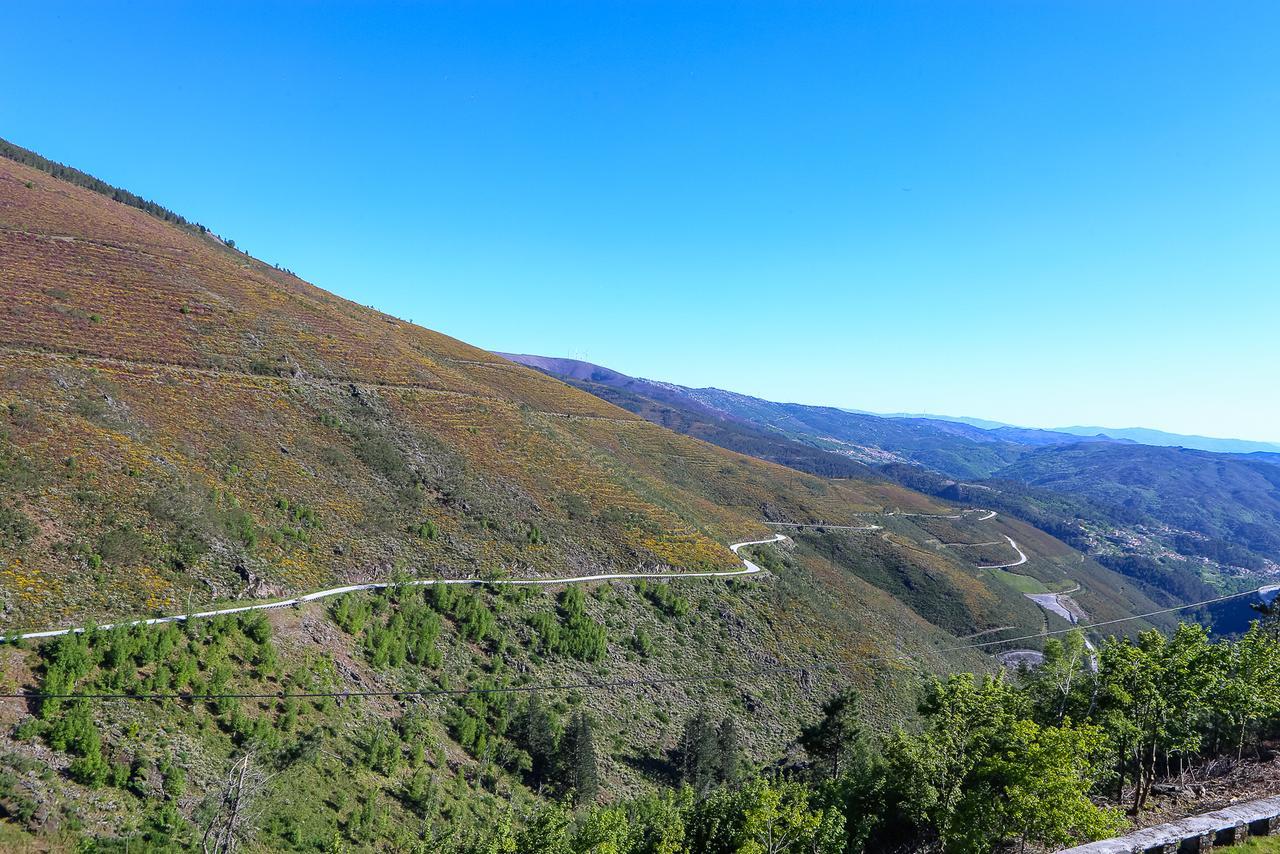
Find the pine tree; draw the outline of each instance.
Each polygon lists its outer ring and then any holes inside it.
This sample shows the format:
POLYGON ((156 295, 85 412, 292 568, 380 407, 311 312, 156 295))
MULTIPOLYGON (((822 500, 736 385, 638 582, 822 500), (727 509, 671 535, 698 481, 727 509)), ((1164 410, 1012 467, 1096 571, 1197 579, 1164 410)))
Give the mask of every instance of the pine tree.
POLYGON ((676 751, 676 764, 682 783, 689 785, 700 797, 705 797, 719 781, 721 769, 720 743, 718 729, 705 710, 699 710, 686 720, 676 751))
POLYGON ((590 719, 580 711, 572 719, 561 740, 559 753, 560 777, 564 789, 572 792, 575 804, 580 806, 594 802, 599 790, 598 768, 590 719))
POLYGON ((531 764, 529 783, 535 788, 549 781, 555 769, 557 758, 557 740, 556 723, 552 714, 543 704, 538 694, 532 693, 515 722, 513 734, 516 741, 529 755, 531 764))
POLYGON ((742 753, 741 742, 737 726, 732 717, 724 717, 717 731, 717 762, 716 777, 719 784, 732 786, 739 782, 742 763, 742 753))
POLYGON ((840 776, 852 758, 863 749, 863 732, 858 713, 857 694, 851 690, 845 690, 835 695, 823 704, 823 720, 806 728, 802 733, 799 740, 826 777, 833 779, 840 776))

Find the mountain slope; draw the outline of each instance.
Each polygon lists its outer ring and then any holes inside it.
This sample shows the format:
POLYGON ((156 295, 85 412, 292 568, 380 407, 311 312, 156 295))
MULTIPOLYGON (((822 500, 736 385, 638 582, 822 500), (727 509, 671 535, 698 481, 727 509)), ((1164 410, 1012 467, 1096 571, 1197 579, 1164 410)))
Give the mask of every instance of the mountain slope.
POLYGON ((0 631, 9 632, 196 609, 350 582, 427 576, 544 579, 611 571, 731 569, 738 564, 727 543, 773 535, 772 523, 805 524, 784 547, 758 547, 764 577, 542 587, 403 587, 245 616, 69 635, 45 644, 0 646, 0 673, 17 692, 180 693, 163 700, 0 697, 0 808, 19 821, 0 825, 0 845, 48 847, 50 838, 178 839, 213 809, 234 761, 252 755, 275 780, 256 805, 260 850, 331 848, 335 844, 401 850, 433 828, 497 821, 503 809, 536 803, 544 792, 516 723, 534 686, 544 689, 555 721, 583 714, 596 721, 599 774, 609 796, 653 789, 667 780, 680 724, 695 709, 739 721, 744 762, 771 764, 838 686, 857 686, 869 724, 883 730, 899 725, 927 678, 954 670, 993 670, 996 647, 965 647, 964 636, 1014 637, 1068 624, 1031 603, 1023 588, 1069 590, 1092 619, 1108 620, 1154 609, 1151 599, 1057 541, 1007 517, 992 517, 876 479, 816 477, 681 436, 582 391, 444 336, 340 299, 240 253, 202 232, 13 161, 0 160, 0 631))
POLYGON ((725 542, 762 533, 765 514, 831 516, 885 505, 927 507, 928 500, 883 483, 831 484, 679 437, 604 402, 444 336, 349 303, 194 233, 16 163, 0 160, 1 360, 7 418, 3 451, 7 514, 17 521, 5 543, 6 619, 61 621, 271 590, 300 590, 333 580, 387 575, 398 565, 435 566, 438 571, 547 572, 584 566, 732 566, 725 542), (94 578, 88 597, 78 586, 94 578))
POLYGON ((892 418, 958 423, 1005 435, 1023 434, 1028 444, 1068 443, 1079 438, 1173 447, 1179 447, 1229 454, 1274 453, 1280 452, 1280 443, 1173 433, 1142 427, 1116 428, 1092 426, 1072 426, 1046 429, 1021 427, 1007 423, 978 418, 929 414, 901 413, 862 413, 892 418), (1047 437, 1050 441, 1037 441, 1037 433, 1047 437))
POLYGON ((546 359, 539 357, 498 354, 518 362, 540 369, 575 387, 677 433, 695 437, 724 448, 823 477, 847 477, 876 478, 870 467, 844 455, 818 448, 769 429, 727 418, 720 412, 700 404, 661 384, 628 377, 588 363, 546 359), (560 373, 547 365, 563 367, 568 373, 560 373))
MULTIPOLYGON (((385 579, 394 574, 541 576, 664 566, 692 570, 735 566, 726 542, 771 534, 767 521, 858 522, 868 511, 951 512, 949 506, 882 480, 822 479, 737 454, 674 433, 545 376, 449 338, 335 297, 231 249, 198 229, 167 222, 19 163, 0 161, 1 363, 6 414, 0 454, 6 533, 0 545, 0 617, 15 630, 310 590, 337 582, 385 579)), ((978 631, 1002 622, 1003 586, 974 576, 974 560, 928 545, 929 532, 909 527, 881 544, 900 573, 946 577, 964 612, 938 624, 949 631, 978 631)), ((1140 595, 1107 604, 1109 615, 1144 609, 1150 602, 1140 595)), ((1033 624, 1038 613, 1017 597, 1006 603, 1033 624)))
POLYGON ((1059 432, 1085 436, 1103 435, 1114 439, 1135 442, 1146 445, 1180 447, 1217 453, 1241 454, 1256 453, 1280 453, 1280 444, 1228 438, 1219 438, 1173 433, 1147 428, 1114 428, 1079 426, 1059 428, 1059 432))
POLYGON ((706 415, 712 420, 750 426, 775 436, 872 465, 893 462, 913 462, 961 478, 981 478, 1014 460, 1025 450, 1017 444, 1002 441, 982 430, 948 422, 888 418, 835 408, 773 402, 715 388, 698 389, 630 377, 600 366, 574 360, 502 353, 509 359, 535 367, 558 377, 635 394, 706 415))
POLYGON ((1238 456, 1148 446, 1101 436, 1080 437, 1064 433, 914 416, 883 417, 826 408, 774 403, 715 389, 696 389, 629 377, 590 363, 511 355, 608 400, 625 400, 626 408, 672 429, 729 445, 724 433, 746 428, 767 432, 778 449, 742 442, 736 449, 804 469, 808 464, 778 448, 834 447, 868 461, 879 475, 944 499, 997 507, 1067 541, 1130 578, 1157 598, 1190 603, 1251 586, 1276 574, 1280 523, 1274 515, 1276 467, 1262 454, 1238 456))
POLYGON ((1136 445, 1093 444, 1048 448, 1034 452, 998 473, 998 477, 1016 479, 1035 486, 1081 496, 1192 535, 1182 537, 1181 552, 1211 556, 1214 549, 1246 549, 1280 559, 1280 469, 1272 465, 1194 450, 1136 445))

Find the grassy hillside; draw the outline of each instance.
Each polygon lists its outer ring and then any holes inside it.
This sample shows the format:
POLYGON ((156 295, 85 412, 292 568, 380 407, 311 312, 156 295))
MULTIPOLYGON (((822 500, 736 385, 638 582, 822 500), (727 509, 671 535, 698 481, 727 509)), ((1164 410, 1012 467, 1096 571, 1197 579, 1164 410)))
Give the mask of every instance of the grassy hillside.
POLYGON ((570 381, 612 402, 657 421, 670 418, 670 427, 737 449, 731 442, 743 442, 736 434, 746 431, 772 439, 773 448, 757 441, 743 446, 743 451, 770 459, 784 455, 802 459, 801 468, 810 463, 795 445, 870 465, 908 461, 960 478, 981 478, 1017 459, 1026 449, 1017 443, 1000 440, 990 432, 953 423, 920 419, 896 419, 850 412, 839 408, 773 402, 715 388, 698 389, 626 376, 610 369, 574 360, 509 354, 510 358, 570 381), (680 414, 673 420, 663 409, 672 407, 680 414))
POLYGON ((754 550, 767 575, 739 581, 696 579, 530 591, 504 587, 400 589, 254 616, 107 632, 0 648, 0 672, 9 691, 184 694, 171 700, 0 701, 0 807, 7 847, 70 848, 91 835, 103 849, 188 843, 217 806, 218 789, 247 754, 266 780, 253 815, 260 850, 402 849, 447 827, 488 826, 515 808, 566 790, 544 778, 519 728, 532 686, 541 686, 560 730, 583 712, 593 721, 604 801, 671 782, 671 748, 693 710, 736 720, 747 764, 776 764, 836 686, 856 685, 867 720, 883 731, 904 720, 929 675, 995 667, 986 651, 962 648, 961 636, 1011 637, 1055 624, 964 546, 1014 536, 1030 556, 1026 578, 1080 580, 1082 603, 1100 618, 1150 610, 1153 604, 1059 542, 1004 517, 981 522, 957 506, 881 480, 817 477, 682 436, 547 376, 329 294, 233 250, 204 232, 19 163, 0 159, 0 631, 7 633, 302 592, 343 582, 412 578, 549 578, 598 572, 737 568, 727 543, 772 535, 771 522, 881 525, 871 536, 796 529, 793 543, 754 550), (332 698, 345 691, 426 693, 332 698))
POLYGON ((344 301, 204 237, 11 161, 0 161, 1 367, 3 378, 0 574, 6 620, 15 627, 204 603, 250 593, 305 589, 336 580, 384 577, 398 567, 438 573, 541 573, 585 567, 732 566, 725 542, 764 533, 759 522, 773 512, 830 516, 890 504, 925 508, 930 500, 883 483, 830 482, 739 456, 671 433, 588 395, 449 338, 344 301))
POLYGON ((638 393, 597 383, 562 377, 566 382, 645 419, 675 432, 697 438, 715 445, 822 477, 871 479, 877 477, 870 467, 847 456, 815 447, 762 428, 718 417, 695 405, 655 400, 638 393))

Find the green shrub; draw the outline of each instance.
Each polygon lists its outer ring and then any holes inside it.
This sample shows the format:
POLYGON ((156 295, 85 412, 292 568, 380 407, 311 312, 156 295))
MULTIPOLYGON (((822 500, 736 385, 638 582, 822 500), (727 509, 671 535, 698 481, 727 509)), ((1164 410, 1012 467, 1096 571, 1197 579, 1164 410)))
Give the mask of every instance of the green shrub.
POLYGON ((631 644, 634 650, 643 657, 647 657, 652 654, 653 643, 651 638, 647 631, 642 625, 636 628, 631 640, 631 644))
POLYGON ((99 788, 112 779, 113 770, 110 765, 102 756, 100 750, 95 748, 93 752, 78 758, 72 762, 69 768, 69 773, 75 781, 92 788, 99 788))
POLYGON ((22 546, 29 542, 36 532, 36 527, 26 515, 5 503, 0 503, 0 542, 6 541, 15 546, 22 546))

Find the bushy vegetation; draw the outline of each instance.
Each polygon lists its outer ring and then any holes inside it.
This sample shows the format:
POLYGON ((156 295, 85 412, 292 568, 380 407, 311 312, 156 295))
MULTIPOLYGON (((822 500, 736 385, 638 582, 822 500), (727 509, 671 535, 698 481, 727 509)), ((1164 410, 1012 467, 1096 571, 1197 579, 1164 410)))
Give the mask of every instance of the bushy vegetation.
MULTIPOLYGON (((1240 640, 1211 642, 1200 627, 1185 625, 1169 638, 1155 632, 1103 643, 1094 672, 1080 635, 1049 642, 1045 668, 1012 679, 958 675, 934 684, 919 705, 919 727, 903 727, 883 737, 870 736, 859 721, 857 693, 846 691, 833 697, 799 739, 810 761, 790 774, 740 777, 731 719, 717 723, 700 711, 685 721, 675 754, 680 788, 573 815, 554 805, 535 811, 518 830, 504 824, 456 850, 477 851, 510 839, 522 850, 588 850, 606 840, 621 852, 795 850, 833 852, 916 850, 927 846, 959 854, 980 854, 1010 843, 1061 846, 1114 833, 1124 825, 1123 808, 1140 811, 1156 777, 1226 753, 1240 753, 1279 721, 1280 707, 1280 649, 1274 634, 1258 625, 1240 640), (766 837, 769 832, 790 842, 770 850, 766 837), (1116 806, 1095 805, 1111 792, 1116 806)), ((551 732, 525 723, 521 732, 551 732)), ((551 767, 544 751, 536 767, 551 767)), ((544 715, 532 702, 528 714, 544 715)))
MULTIPOLYGON (((533 591, 437 586, 392 588, 337 598, 327 613, 368 666, 418 688, 467 691, 428 706, 402 700, 398 714, 358 715, 329 699, 205 697, 233 691, 297 693, 316 686, 318 673, 286 664, 264 615, 66 635, 39 647, 41 686, 45 692, 176 693, 190 698, 152 701, 198 739, 221 741, 229 758, 253 756, 262 768, 301 772, 323 802, 287 807, 277 799, 255 829, 274 849, 317 849, 333 842, 378 848, 429 838, 439 852, 560 851, 681 852, 769 850, 768 834, 790 841, 778 851, 883 852, 931 846, 951 854, 974 854, 1012 843, 1058 846, 1110 833, 1122 826, 1124 810, 1142 809, 1155 780, 1213 758, 1245 754, 1280 721, 1280 642, 1263 624, 1236 640, 1211 641, 1203 629, 1186 625, 1169 637, 1154 632, 1100 644, 1095 671, 1080 635, 1048 641, 1043 668, 1014 677, 959 675, 931 683, 918 705, 918 718, 877 730, 863 724, 864 693, 851 688, 837 692, 797 731, 792 747, 764 753, 752 748, 752 715, 704 706, 666 723, 666 737, 639 754, 570 693, 538 691, 514 665, 513 644, 535 641, 528 653, 565 663, 592 663, 570 642, 542 648, 541 619, 571 638, 575 619, 605 626, 589 614, 597 605, 576 586, 560 593, 551 612, 533 591), (639 794, 604 799, 605 767, 621 755, 648 768, 639 794), (313 768, 333 756, 364 782, 351 794, 337 795, 313 768), (465 764, 444 756, 449 743, 465 752, 465 764), (447 637, 465 645, 449 653, 447 637)), ((138 745, 98 701, 49 697, 14 737, 39 740, 68 757, 68 778, 83 787, 110 787, 145 804, 146 826, 130 839, 185 846, 218 817, 213 803, 203 812, 181 808, 192 783, 183 761, 138 745)), ((0 807, 29 817, 35 810, 0 772, 0 807)), ((656 625, 672 625, 649 587, 628 594, 656 625)))
POLYGON ((603 661, 607 651, 607 633, 604 627, 590 617, 585 611, 585 598, 580 587, 569 587, 560 595, 560 606, 557 614, 541 611, 531 616, 529 622, 537 637, 539 650, 552 655, 567 655, 580 661, 594 662, 603 661))
POLYGON ((664 615, 674 618, 684 617, 690 612, 690 600, 678 594, 674 585, 666 582, 652 582, 642 579, 635 583, 638 591, 652 602, 664 615))

